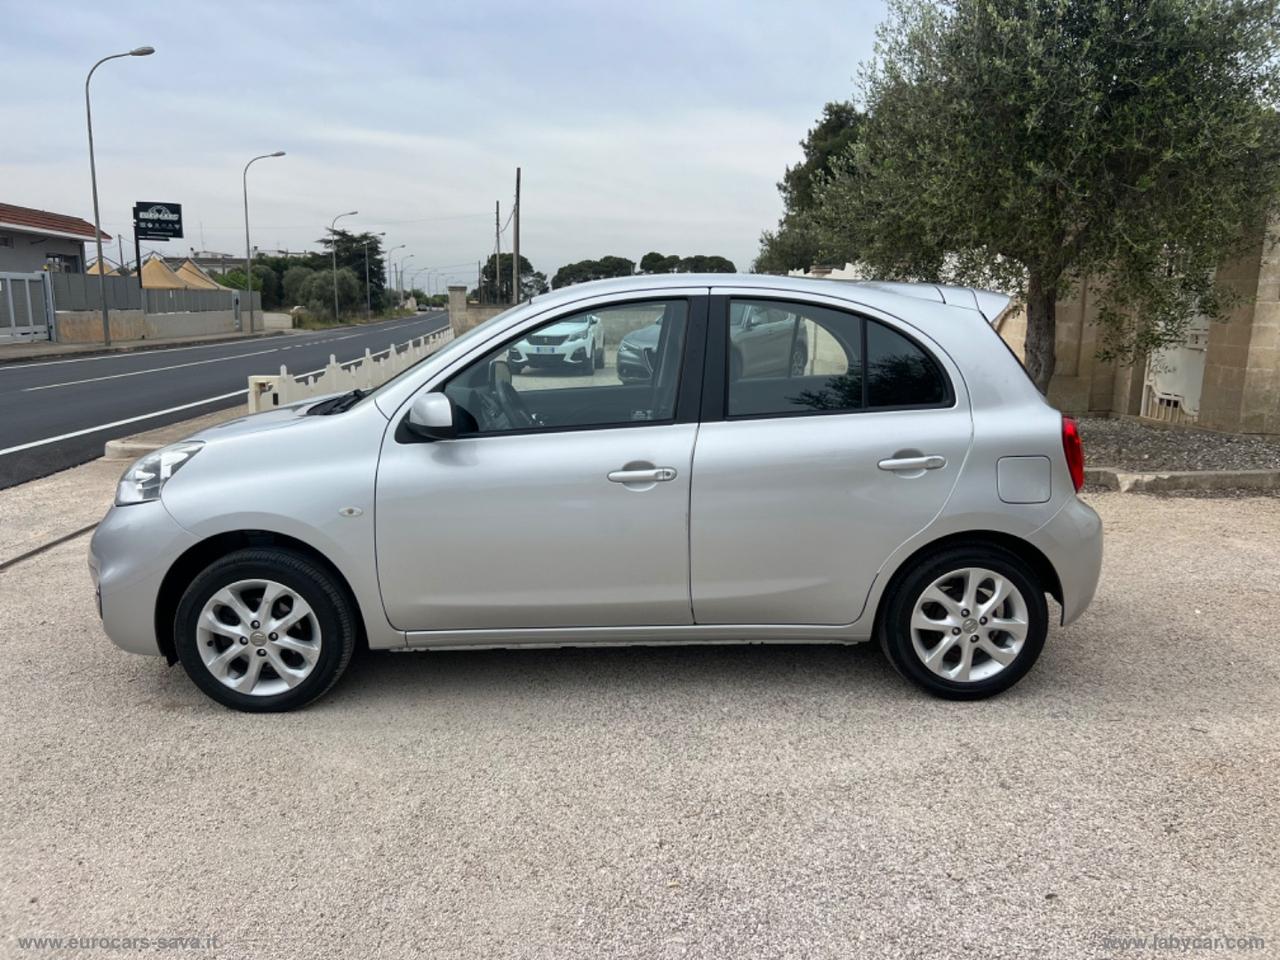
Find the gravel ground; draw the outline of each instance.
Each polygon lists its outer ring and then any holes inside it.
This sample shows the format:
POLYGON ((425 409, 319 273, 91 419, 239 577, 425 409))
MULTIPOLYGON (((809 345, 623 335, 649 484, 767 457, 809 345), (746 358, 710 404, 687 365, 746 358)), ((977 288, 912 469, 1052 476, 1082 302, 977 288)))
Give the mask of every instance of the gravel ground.
POLYGON ((1216 433, 1182 428, 1164 428, 1148 426, 1131 419, 1088 417, 1079 420, 1088 466, 1107 467, 1133 472, 1215 470, 1280 469, 1280 439, 1216 433))
POLYGON ((316 707, 290 716, 243 716, 212 705, 175 668, 114 650, 99 630, 85 568, 83 538, 0 573, 0 757, 0 955, 37 957, 82 955, 17 948, 18 936, 217 936, 217 950, 178 950, 178 956, 239 958, 474 957, 874 957, 1085 958, 1160 954, 1108 947, 1103 936, 1263 936, 1259 957, 1280 953, 1280 668, 1273 620, 1280 605, 1280 514, 1272 500, 1191 501, 1102 494, 1089 497, 1108 524, 1104 580, 1093 608, 1074 626, 1054 629, 1038 667, 1005 697, 970 705, 929 700, 897 678, 872 647, 773 646, 366 655, 316 707))

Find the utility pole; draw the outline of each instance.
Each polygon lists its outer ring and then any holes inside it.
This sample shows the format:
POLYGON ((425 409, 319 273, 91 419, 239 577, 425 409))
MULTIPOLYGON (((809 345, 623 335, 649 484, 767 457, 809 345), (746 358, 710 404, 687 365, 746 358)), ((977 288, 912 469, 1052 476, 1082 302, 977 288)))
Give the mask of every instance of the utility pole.
POLYGON ((513 235, 512 304, 516 305, 521 301, 520 290, 520 206, 521 168, 517 166, 516 173, 515 204, 513 210, 513 235))
POLYGON ((493 276, 494 278, 493 303, 497 304, 501 302, 500 287, 500 252, 501 248, 500 239, 500 201, 495 201, 495 268, 493 276))
POLYGON ((123 256, 122 235, 117 234, 118 249, 119 267, 121 274, 123 275, 125 268, 123 256))

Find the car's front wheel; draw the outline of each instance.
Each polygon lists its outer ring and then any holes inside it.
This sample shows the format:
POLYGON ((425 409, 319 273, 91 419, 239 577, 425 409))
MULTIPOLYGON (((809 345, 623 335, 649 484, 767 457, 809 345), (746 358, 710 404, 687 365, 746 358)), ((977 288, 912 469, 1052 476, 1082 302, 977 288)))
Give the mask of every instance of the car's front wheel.
POLYGON ((991 545, 951 548, 922 561, 896 583, 881 620, 880 641, 885 654, 898 672, 929 692, 948 699, 980 699, 1007 690, 1029 671, 1042 650, 1047 631, 1048 613, 1043 587, 1027 564, 1014 554, 991 545))
POLYGON ((322 695, 337 681, 350 661, 356 642, 356 623, 350 602, 332 574, 304 554, 277 548, 246 548, 220 558, 195 577, 181 599, 175 619, 175 646, 178 657, 188 675, 205 693, 226 706, 249 712, 283 711, 301 707, 322 695))

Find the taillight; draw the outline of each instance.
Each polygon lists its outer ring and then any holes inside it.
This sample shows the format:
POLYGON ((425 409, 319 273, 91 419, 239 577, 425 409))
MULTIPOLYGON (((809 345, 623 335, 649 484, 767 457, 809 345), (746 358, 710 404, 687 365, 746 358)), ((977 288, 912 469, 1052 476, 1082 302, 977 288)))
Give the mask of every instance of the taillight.
POLYGON ((1081 436, 1075 418, 1063 415, 1062 420, 1062 439, 1065 458, 1074 487, 1077 493, 1082 489, 1085 480, 1084 469, 1085 460, 1081 436))

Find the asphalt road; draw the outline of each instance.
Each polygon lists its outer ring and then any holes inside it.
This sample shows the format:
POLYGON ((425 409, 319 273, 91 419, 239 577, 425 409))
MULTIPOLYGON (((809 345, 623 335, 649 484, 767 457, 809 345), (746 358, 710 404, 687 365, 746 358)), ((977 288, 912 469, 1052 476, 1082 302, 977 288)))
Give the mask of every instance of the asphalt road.
MULTIPOLYGON (((814 958, 1068 959, 1280 956, 1280 658, 1276 657, 1280 508, 1277 499, 1188 500, 1105 493, 1087 497, 1103 516, 1108 538, 1100 594, 1079 623, 1052 631, 1036 668, 1007 695, 976 704, 931 700, 897 677, 873 644, 850 648, 797 645, 376 654, 359 657, 332 692, 308 710, 286 715, 235 714, 206 699, 176 666, 115 650, 100 629, 80 538, 0 572, 0 766, 0 956, 40 958, 153 955, 248 960, 355 958, 814 958), (166 951, 23 948, 19 937, 217 937, 216 948, 166 951), (1261 937, 1257 949, 1138 948, 1109 937, 1261 937)), ((109 500, 111 477, 103 477, 93 496, 109 500)))
POLYGON ((299 374, 323 367, 332 354, 342 362, 360 357, 367 348, 377 352, 441 328, 448 322, 444 311, 432 311, 407 319, 235 342, 0 365, 0 489, 59 471, 101 456, 105 441, 244 403, 248 376, 276 372, 282 364, 299 374))

